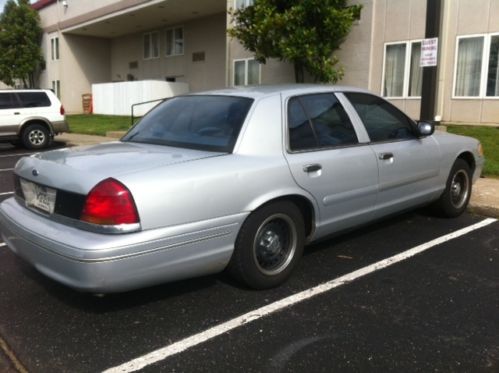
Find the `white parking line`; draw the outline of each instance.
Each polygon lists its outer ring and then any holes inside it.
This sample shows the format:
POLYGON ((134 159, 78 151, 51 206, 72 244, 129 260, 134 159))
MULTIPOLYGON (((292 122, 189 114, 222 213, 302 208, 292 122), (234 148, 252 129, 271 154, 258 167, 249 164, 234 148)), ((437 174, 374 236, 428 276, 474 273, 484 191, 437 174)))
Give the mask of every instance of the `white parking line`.
POLYGON ((13 192, 2 192, 4 193, 0 193, 0 196, 11 195, 15 193, 13 192))
POLYGON ((0 169, 0 172, 12 171, 15 169, 13 168, 9 168, 5 169, 0 169))
POLYGON ((0 243, 0 247, 3 247, 7 245, 4 243, 0 243))
POLYGON ((412 257, 431 248, 491 224, 497 221, 496 219, 486 219, 478 223, 456 231, 415 247, 393 256, 382 260, 340 277, 280 300, 247 313, 199 333, 164 347, 115 367, 107 369, 104 373, 116 373, 131 372, 139 370, 214 338, 220 335, 301 302, 351 282, 362 277, 412 257))
POLYGON ((0 155, 0 158, 11 157, 21 156, 35 154, 33 153, 19 153, 17 154, 12 154, 4 155, 0 155))

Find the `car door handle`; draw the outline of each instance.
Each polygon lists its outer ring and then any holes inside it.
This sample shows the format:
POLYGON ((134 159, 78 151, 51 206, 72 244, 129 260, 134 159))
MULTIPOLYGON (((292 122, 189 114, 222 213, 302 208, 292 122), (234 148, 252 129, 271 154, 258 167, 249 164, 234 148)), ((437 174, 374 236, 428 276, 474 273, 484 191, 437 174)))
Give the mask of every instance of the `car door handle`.
POLYGON ((14 112, 14 115, 20 115, 20 112, 14 112))
POLYGON ((393 158, 394 157, 393 153, 380 153, 379 155, 379 159, 382 160, 388 160, 393 158))
POLYGON ((320 171, 322 168, 323 167, 319 164, 309 164, 311 165, 306 165, 303 167, 303 171, 308 173, 313 172, 320 171))

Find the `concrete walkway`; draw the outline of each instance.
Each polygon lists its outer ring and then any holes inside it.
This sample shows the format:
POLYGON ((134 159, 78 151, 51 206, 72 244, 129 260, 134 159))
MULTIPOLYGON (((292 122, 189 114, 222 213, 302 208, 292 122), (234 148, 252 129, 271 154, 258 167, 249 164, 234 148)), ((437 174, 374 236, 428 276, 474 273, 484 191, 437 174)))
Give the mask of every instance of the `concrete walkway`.
MULTIPOLYGON (((498 218, 499 218, 499 179, 489 178, 481 178, 473 185, 473 192, 469 207, 470 211, 477 214, 498 218)), ((56 141, 65 142, 68 146, 89 145, 112 141, 116 141, 118 136, 114 133, 112 137, 86 135, 69 133, 65 133, 54 138, 56 141)))

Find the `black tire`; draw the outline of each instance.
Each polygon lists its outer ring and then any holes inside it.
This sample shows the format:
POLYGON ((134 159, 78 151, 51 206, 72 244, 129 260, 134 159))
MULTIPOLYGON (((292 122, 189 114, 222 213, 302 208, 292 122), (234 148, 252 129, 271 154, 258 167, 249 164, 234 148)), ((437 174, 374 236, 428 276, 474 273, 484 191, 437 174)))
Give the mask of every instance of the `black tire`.
POLYGON ((47 147, 50 143, 50 134, 46 127, 42 125, 38 124, 30 124, 23 130, 22 137, 22 141, 24 146, 29 149, 41 149, 47 147))
POLYGON ((467 162, 462 159, 458 158, 455 162, 451 170, 446 184, 446 188, 440 198, 436 202, 433 207, 438 215, 451 218, 459 216, 466 210, 472 191, 472 180, 471 169, 467 162))
POLYGON ((263 206, 252 213, 243 224, 236 240, 234 252, 228 267, 229 273, 236 279, 253 289, 263 289, 277 286, 284 282, 290 275, 303 253, 305 236, 303 216, 296 205, 287 201, 280 201, 263 206))

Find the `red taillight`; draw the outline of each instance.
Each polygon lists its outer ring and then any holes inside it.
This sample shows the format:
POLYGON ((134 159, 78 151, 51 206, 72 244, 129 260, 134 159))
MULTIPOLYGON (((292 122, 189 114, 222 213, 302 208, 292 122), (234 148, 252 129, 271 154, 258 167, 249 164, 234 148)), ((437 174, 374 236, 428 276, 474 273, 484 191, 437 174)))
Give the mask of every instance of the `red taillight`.
POLYGON ((65 110, 62 104, 60 107, 60 115, 65 115, 65 110))
POLYGON ((133 198, 129 190, 122 184, 116 180, 109 178, 97 184, 90 192, 87 197, 80 220, 93 224, 106 225, 134 224, 139 222, 139 218, 133 198))

